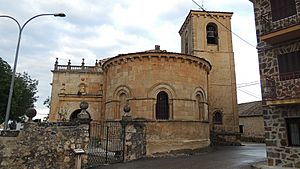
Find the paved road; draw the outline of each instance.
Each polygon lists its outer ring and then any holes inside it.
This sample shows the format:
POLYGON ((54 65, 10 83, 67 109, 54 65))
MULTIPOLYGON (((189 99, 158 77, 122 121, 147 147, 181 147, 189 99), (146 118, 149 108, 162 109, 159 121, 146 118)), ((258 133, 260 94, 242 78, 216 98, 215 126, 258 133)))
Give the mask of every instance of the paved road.
POLYGON ((161 158, 157 158, 145 159, 124 163, 113 164, 106 166, 101 166, 97 169, 251 169, 251 164, 262 161, 266 160, 265 148, 265 144, 244 144, 244 146, 234 146, 216 147, 213 151, 190 156, 169 157, 161 158))

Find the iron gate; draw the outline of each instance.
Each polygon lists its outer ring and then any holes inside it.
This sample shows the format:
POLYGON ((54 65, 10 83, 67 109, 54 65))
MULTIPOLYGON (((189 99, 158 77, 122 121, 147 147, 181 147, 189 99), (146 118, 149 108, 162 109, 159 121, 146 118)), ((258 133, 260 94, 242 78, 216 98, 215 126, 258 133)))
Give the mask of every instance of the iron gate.
POLYGON ((124 158, 124 132, 120 122, 91 122, 90 127, 90 139, 88 147, 88 163, 86 168, 92 168, 96 166, 107 164, 122 162, 123 162, 124 158))

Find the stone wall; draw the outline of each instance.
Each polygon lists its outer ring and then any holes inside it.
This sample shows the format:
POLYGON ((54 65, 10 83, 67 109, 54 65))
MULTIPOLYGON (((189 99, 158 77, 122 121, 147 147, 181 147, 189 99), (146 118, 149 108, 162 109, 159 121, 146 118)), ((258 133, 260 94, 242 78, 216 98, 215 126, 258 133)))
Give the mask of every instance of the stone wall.
MULTIPOLYGON (((73 152, 74 149, 79 148, 87 150, 89 139, 89 125, 85 124, 78 124, 66 122, 64 123, 26 123, 23 130, 14 135, 9 135, 10 131, 2 131, 0 134, 0 168, 10 169, 14 169, 18 168, 23 169, 73 169, 75 164, 75 156, 73 152)), ((83 154, 83 164, 87 163, 87 156, 83 154)))
POLYGON ((211 131, 210 134, 211 141, 212 145, 225 145, 236 146, 240 146, 241 144, 241 134, 236 132, 227 132, 211 131))
POLYGON ((209 123, 197 121, 148 121, 144 124, 146 124, 146 144, 147 156, 153 156, 158 155, 162 153, 170 153, 175 151, 184 150, 195 150, 205 148, 210 146, 209 129, 209 123))
MULTIPOLYGON (((277 21, 272 21, 271 7, 270 0, 253 0, 254 6, 254 10, 256 18, 255 17, 256 22, 257 34, 259 36, 264 35, 268 33, 295 25, 298 23, 299 23, 299 14, 288 17, 277 21)), ((300 5, 299 0, 295 0, 296 2, 296 7, 297 11, 300 11, 300 5)))
POLYGON ((146 153, 146 140, 145 125, 144 121, 127 121, 129 122, 124 122, 126 123, 125 131, 125 140, 124 161, 129 161, 139 159, 145 157, 146 153))
POLYGON ((264 142, 264 135, 265 137, 264 130, 264 120, 262 115, 258 115, 254 116, 240 116, 239 119, 239 124, 243 126, 243 133, 241 133, 241 139, 242 141, 259 142, 264 142))
POLYGON ((275 166, 296 167, 300 167, 300 147, 292 147, 288 145, 287 134, 287 130, 286 125, 285 118, 292 117, 300 117, 300 106, 292 106, 278 107, 273 106, 271 107, 264 107, 263 113, 264 117, 266 146, 267 146, 267 152, 268 164, 272 166, 277 165, 275 166))
POLYGON ((262 82, 262 92, 264 100, 273 100, 292 99, 299 98, 300 94, 300 80, 296 78, 294 79, 281 79, 279 69, 277 56, 300 50, 300 42, 298 39, 298 42, 281 44, 280 46, 276 46, 270 47, 264 50, 263 50, 259 53, 260 57, 259 56, 260 71, 262 82))
POLYGON ((300 148, 288 145, 286 118, 291 117, 300 117, 300 107, 299 103, 300 91, 300 78, 294 75, 292 73, 290 78, 282 75, 280 77, 280 68, 278 62, 278 56, 288 53, 291 53, 300 50, 300 43, 299 39, 288 31, 288 29, 299 24, 300 20, 299 14, 300 6, 299 0, 295 0, 297 14, 279 20, 273 21, 270 0, 253 0, 255 16, 258 45, 257 44, 260 71, 263 103, 265 104, 263 114, 264 118, 265 134, 267 151, 268 165, 275 166, 279 166, 300 167, 300 148), (286 39, 280 39, 280 37, 289 37, 286 39), (280 31, 282 34, 274 35, 280 31))

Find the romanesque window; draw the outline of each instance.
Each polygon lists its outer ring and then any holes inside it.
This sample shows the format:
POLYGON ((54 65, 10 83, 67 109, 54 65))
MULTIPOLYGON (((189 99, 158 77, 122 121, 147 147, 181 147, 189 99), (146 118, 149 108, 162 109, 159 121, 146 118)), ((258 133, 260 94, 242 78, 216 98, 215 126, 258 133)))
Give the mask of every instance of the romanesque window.
POLYGON ((120 115, 122 115, 123 112, 124 114, 123 110, 125 105, 126 105, 126 101, 127 97, 125 93, 121 93, 119 96, 120 106, 119 107, 120 111, 120 115))
POLYGON ((206 27, 206 32, 207 44, 218 44, 218 30, 217 25, 213 23, 209 23, 206 27))
POLYGON ((271 0, 272 19, 272 21, 276 21, 282 19, 283 19, 296 14, 297 13, 296 10, 295 0, 271 0))
POLYGON ((168 120, 169 118, 169 105, 168 94, 166 92, 162 91, 157 94, 156 107, 156 119, 161 120, 168 120))
POLYGON ((286 121, 287 126, 288 140, 290 146, 300 146, 300 118, 287 118, 286 121))
POLYGON ((199 115, 199 120, 204 120, 204 112, 205 114, 204 106, 204 102, 203 97, 199 94, 197 94, 196 97, 198 109, 199 113, 198 111, 199 115))
POLYGON ((281 80, 286 80, 291 79, 300 78, 300 51, 296 51, 294 52, 288 53, 281 55, 278 56, 278 62, 280 77, 281 80))
POLYGON ((222 120, 223 116, 223 115, 221 111, 216 111, 213 116, 213 123, 216 124, 222 124, 223 118, 222 120))

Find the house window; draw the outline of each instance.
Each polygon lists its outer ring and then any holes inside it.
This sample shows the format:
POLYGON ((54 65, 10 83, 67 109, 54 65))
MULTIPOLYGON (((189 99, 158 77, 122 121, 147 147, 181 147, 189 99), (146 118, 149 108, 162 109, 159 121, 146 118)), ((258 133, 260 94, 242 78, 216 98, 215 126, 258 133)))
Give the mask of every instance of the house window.
POLYGON ((276 21, 282 19, 283 19, 296 14, 296 7, 295 0, 271 0, 272 19, 272 21, 276 21))
POLYGON ((157 96, 156 111, 156 119, 161 120, 168 120, 169 118, 169 107, 168 94, 166 92, 162 91, 160 92, 159 92, 157 96))
POLYGON ((217 25, 213 23, 209 23, 206 27, 207 43, 210 44, 218 44, 218 32, 217 25))
POLYGON ((239 125, 239 129, 240 133, 244 133, 244 125, 239 125))
POLYGON ((286 120, 287 127, 288 141, 290 146, 300 146, 300 118, 289 118, 287 119, 286 120))
POLYGON ((218 111, 217 110, 214 114, 213 119, 213 123, 216 124, 222 124, 222 119, 223 117, 222 112, 218 111))
POLYGON ((283 80, 293 79, 300 78, 300 51, 296 51, 294 52, 288 53, 281 55, 280 55, 277 57, 278 61, 279 71, 280 75, 280 79, 283 80))

